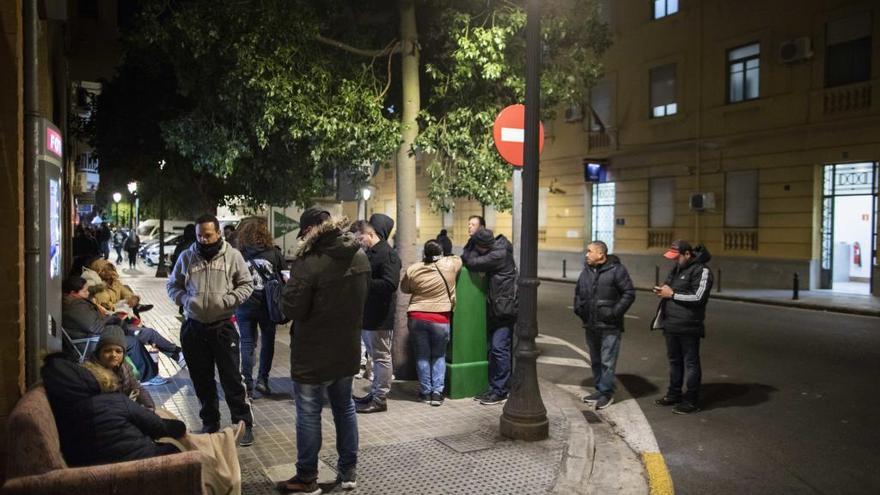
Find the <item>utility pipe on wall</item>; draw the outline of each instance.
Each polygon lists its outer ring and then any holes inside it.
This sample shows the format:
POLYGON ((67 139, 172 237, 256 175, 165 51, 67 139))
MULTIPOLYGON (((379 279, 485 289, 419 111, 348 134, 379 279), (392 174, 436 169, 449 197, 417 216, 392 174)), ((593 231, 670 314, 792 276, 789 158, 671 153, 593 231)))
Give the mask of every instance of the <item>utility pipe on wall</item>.
POLYGON ((24 228, 25 243, 24 251, 25 289, 25 332, 26 344, 25 351, 26 381, 28 386, 38 380, 38 370, 39 334, 41 325, 40 314, 40 185, 40 171, 37 157, 40 135, 39 113, 38 62, 38 23, 37 0, 23 0, 23 35, 24 155, 24 228))

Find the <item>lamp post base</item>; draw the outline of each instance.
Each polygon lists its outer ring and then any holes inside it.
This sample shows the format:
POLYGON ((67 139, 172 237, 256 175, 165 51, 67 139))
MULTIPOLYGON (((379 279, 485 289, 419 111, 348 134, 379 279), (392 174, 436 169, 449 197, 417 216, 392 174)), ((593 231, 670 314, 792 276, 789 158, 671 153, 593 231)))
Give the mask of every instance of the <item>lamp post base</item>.
POLYGON ((157 268, 155 276, 157 278, 167 278, 169 274, 167 267, 163 264, 159 264, 157 268))
POLYGON ((548 438, 549 434, 549 422, 545 416, 541 418, 513 418, 508 415, 503 415, 500 419, 500 432, 503 437, 519 440, 530 441, 540 441, 548 438))

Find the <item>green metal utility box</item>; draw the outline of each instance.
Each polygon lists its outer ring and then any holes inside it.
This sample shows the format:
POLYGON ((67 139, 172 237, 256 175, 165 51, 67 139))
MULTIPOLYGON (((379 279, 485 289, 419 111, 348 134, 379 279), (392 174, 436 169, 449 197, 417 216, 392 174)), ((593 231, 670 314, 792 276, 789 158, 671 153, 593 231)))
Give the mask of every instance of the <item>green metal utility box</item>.
POLYGON ((453 399, 471 397, 485 391, 488 387, 487 337, 486 323, 486 280, 482 273, 471 273, 463 266, 456 282, 456 302, 452 324, 450 350, 447 354, 447 374, 448 396, 453 399))

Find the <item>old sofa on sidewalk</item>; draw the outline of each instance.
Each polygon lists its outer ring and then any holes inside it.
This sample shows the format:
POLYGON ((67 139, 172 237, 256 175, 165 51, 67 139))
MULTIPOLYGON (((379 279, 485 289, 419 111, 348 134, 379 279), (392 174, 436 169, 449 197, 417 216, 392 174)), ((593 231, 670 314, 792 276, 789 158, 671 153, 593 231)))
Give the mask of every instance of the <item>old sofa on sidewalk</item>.
POLYGON ((202 494, 201 465, 201 455, 197 452, 188 452, 141 460, 86 467, 69 468, 61 455, 59 436, 54 417, 44 388, 38 385, 22 397, 8 418, 7 435, 6 481, 0 493, 7 494, 41 494, 92 495, 106 493, 124 493, 128 495, 165 493, 174 494, 202 494))

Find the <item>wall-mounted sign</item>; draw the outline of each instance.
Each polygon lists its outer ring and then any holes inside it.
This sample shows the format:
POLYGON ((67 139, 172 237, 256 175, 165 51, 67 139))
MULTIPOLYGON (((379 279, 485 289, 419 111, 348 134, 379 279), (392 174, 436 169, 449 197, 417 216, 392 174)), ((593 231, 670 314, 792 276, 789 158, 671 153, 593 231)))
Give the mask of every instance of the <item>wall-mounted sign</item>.
POLYGON ((583 159, 584 177, 585 182, 594 182, 601 183, 606 181, 606 177, 607 161, 603 160, 588 159, 583 159))
POLYGON ((46 141, 45 145, 48 152, 61 159, 63 155, 63 146, 61 134, 58 131, 51 127, 46 127, 46 141))

